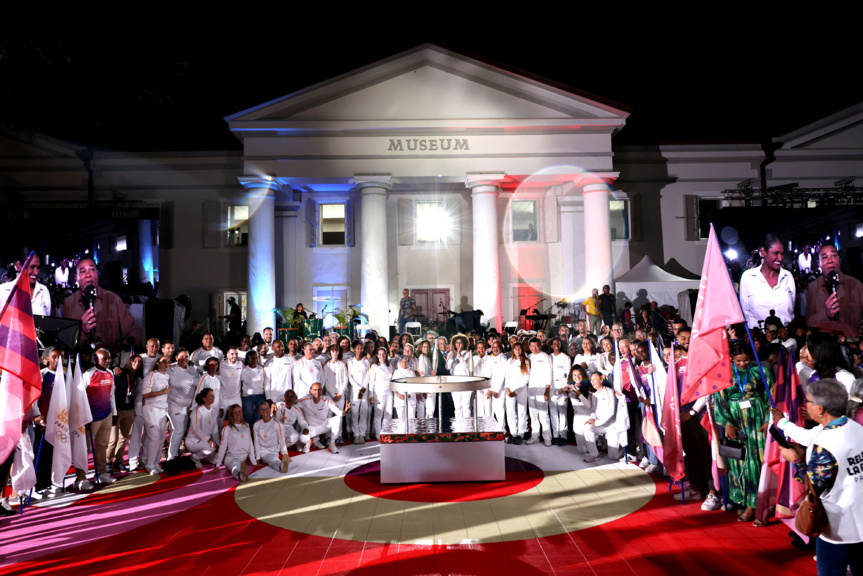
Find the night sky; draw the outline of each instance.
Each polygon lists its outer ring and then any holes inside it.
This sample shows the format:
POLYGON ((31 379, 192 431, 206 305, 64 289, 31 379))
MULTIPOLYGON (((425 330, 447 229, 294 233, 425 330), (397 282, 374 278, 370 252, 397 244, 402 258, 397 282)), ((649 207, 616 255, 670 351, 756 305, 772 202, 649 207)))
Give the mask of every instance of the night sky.
POLYGON ((0 24, 0 126, 37 132, 100 148, 134 150, 240 149, 240 142, 229 133, 223 117, 427 42, 555 81, 632 109, 626 128, 614 139, 619 144, 763 142, 863 100, 857 81, 860 51, 853 36, 818 23, 819 16, 806 15, 806 22, 779 22, 772 16, 747 13, 705 14, 687 24, 659 13, 636 14, 608 5, 595 15, 580 11, 543 10, 497 19, 460 13, 450 18, 437 6, 433 23, 404 18, 402 23, 379 15, 340 25, 293 13, 228 14, 195 18, 126 19, 121 27, 91 24, 10 23, 0 24))

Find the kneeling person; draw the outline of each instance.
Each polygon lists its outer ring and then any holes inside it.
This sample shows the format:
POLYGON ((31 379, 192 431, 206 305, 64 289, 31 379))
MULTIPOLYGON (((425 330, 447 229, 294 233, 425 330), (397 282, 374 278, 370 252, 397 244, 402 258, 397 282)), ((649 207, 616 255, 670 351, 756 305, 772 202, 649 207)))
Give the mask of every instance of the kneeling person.
POLYGON ((343 412, 332 401, 322 397, 322 386, 318 381, 311 385, 310 394, 299 401, 299 407, 308 423, 309 434, 312 439, 313 445, 317 448, 325 448, 320 440, 320 436, 329 435, 329 451, 335 454, 339 452, 334 440, 341 435, 341 420, 351 407, 349 402, 343 412))
POLYGON ((253 424, 255 452, 259 461, 280 472, 287 473, 290 460, 288 455, 281 424, 272 417, 272 407, 268 401, 259 403, 258 410, 260 419, 253 424), (285 457, 280 461, 279 454, 285 457))
POLYGON ((308 453, 310 448, 309 426, 302 412, 297 405, 298 400, 296 393, 292 390, 287 390, 284 395, 284 402, 278 404, 276 411, 276 419, 281 425, 286 447, 290 448, 298 443, 301 451, 308 453))

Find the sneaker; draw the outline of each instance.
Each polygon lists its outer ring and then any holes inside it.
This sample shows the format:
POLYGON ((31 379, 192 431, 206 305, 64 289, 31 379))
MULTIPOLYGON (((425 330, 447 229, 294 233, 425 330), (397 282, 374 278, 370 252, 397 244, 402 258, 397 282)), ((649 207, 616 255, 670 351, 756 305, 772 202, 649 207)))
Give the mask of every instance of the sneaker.
POLYGON ((703 497, 701 493, 690 488, 687 488, 685 492, 680 492, 673 495, 673 498, 678 501, 680 501, 683 499, 683 495, 685 495, 686 500, 702 500, 703 497))
POLYGON ((312 443, 308 442, 303 445, 302 450, 303 453, 309 453, 311 445, 311 444, 312 443))
POLYGON ((329 445, 329 451, 334 454, 338 454, 339 452, 336 442, 332 440, 330 440, 329 445))
POLYGON ((600 460, 601 457, 599 455, 595 455, 595 456, 584 458, 584 462, 589 463, 595 462, 600 460))
POLYGON ((368 442, 371 441, 371 436, 370 434, 366 434, 364 437, 364 442, 368 442))
POLYGON ((107 474, 100 474, 98 478, 99 478, 100 483, 107 485, 116 482, 116 479, 111 476, 107 474))
POLYGON ((315 437, 312 442, 313 446, 318 449, 322 449, 326 447, 320 442, 319 437, 315 437))
POLYGON ((552 444, 551 440, 549 439, 545 439, 544 442, 543 442, 546 447, 550 447, 552 444))
POLYGON ((364 437, 362 436, 358 436, 356 442, 355 440, 355 444, 360 445, 364 444, 365 442, 364 437))
POLYGON ((118 464, 113 467, 114 469, 117 473, 124 472, 129 472, 130 468, 122 464, 118 464))
POLYGON ((530 438, 524 441, 525 444, 530 445, 536 444, 538 441, 537 437, 533 434, 530 438))
POLYGON ((284 455, 281 462, 281 473, 285 474, 286 473, 288 472, 289 466, 291 459, 286 455, 284 455))
POLYGON ((658 465, 650 464, 643 470, 649 474, 653 474, 658 471, 659 468, 658 465))
POLYGON ((248 479, 248 463, 245 461, 241 462, 239 478, 241 482, 246 482, 248 479))
POLYGON ((154 469, 149 471, 149 475, 154 476, 158 476, 162 473, 158 470, 154 469))
POLYGON ((524 442, 524 440, 522 436, 515 436, 515 439, 513 443, 516 445, 522 445, 524 442))
POLYGON ((339 437, 335 439, 335 442, 336 446, 343 446, 345 445, 344 440, 340 437, 339 437))
POLYGON ((202 470, 203 468, 201 461, 197 460, 193 458, 193 460, 192 458, 194 464, 197 469, 202 470))
POLYGON ((722 506, 721 500, 714 494, 710 493, 700 508, 704 511, 714 511, 719 510, 722 506))
POLYGON ((89 491, 93 490, 93 486, 87 479, 83 479, 75 482, 73 486, 76 490, 81 491, 89 491))
POLYGON ((107 474, 112 474, 114 470, 112 464, 106 464, 105 468, 107 474))
POLYGON ((633 462, 633 463, 637 461, 637 456, 631 454, 627 454, 626 457, 627 458, 629 462, 633 462))
POLYGON ((16 513, 11 507, 8 502, 8 499, 4 498, 0 501, 0 517, 7 517, 15 515, 16 513))
POLYGON ((647 457, 643 457, 639 465, 640 468, 645 469, 649 467, 650 463, 647 457))

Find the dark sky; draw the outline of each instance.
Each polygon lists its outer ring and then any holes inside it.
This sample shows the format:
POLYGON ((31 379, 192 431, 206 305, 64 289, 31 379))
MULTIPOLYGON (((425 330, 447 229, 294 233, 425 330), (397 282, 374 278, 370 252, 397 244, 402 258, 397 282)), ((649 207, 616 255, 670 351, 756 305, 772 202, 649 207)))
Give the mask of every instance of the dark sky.
POLYGON ((624 130, 615 138, 618 144, 762 142, 863 100, 857 81, 860 51, 853 37, 819 25, 817 16, 807 16, 807 21, 779 23, 770 15, 706 14, 685 24, 661 14, 617 14, 612 4, 601 13, 530 11, 496 21, 462 14, 429 22, 406 19, 401 23, 376 16, 340 25, 324 23, 323 16, 300 18, 295 13, 221 15, 216 25, 199 19, 163 18, 135 29, 136 18, 116 27, 92 24, 1 24, 0 34, 0 121, 4 127, 33 130, 93 146, 131 150, 240 148, 240 143, 228 132, 223 117, 426 42, 430 42, 535 74, 629 107, 633 111, 624 130))

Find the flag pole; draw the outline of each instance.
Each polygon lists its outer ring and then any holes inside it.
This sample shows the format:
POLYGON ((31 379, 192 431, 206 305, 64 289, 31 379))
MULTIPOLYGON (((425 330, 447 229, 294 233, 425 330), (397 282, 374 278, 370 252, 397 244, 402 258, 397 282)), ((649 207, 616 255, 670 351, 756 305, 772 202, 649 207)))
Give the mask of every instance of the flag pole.
POLYGON ((768 387, 763 367, 754 346, 754 343, 746 321, 745 312, 744 314, 744 322, 743 322, 752 350, 762 378, 762 382, 764 385, 767 392, 767 396, 772 408, 776 408, 771 392, 768 387))
MULTIPOLYGON (((44 442, 45 436, 44 430, 40 440, 34 465, 34 470, 38 470, 38 464, 40 459, 42 447, 44 442)), ((29 507, 31 503, 32 496, 33 490, 32 486, 28 494, 27 507, 29 507)), ((23 512, 23 506, 22 508, 22 514, 23 512)))
POLYGON ((97 466, 95 447, 93 435, 92 433, 92 429, 87 429, 90 437, 92 454, 93 454, 94 470, 94 478, 96 481, 96 483, 101 485, 101 480, 99 477, 98 464, 97 466))

